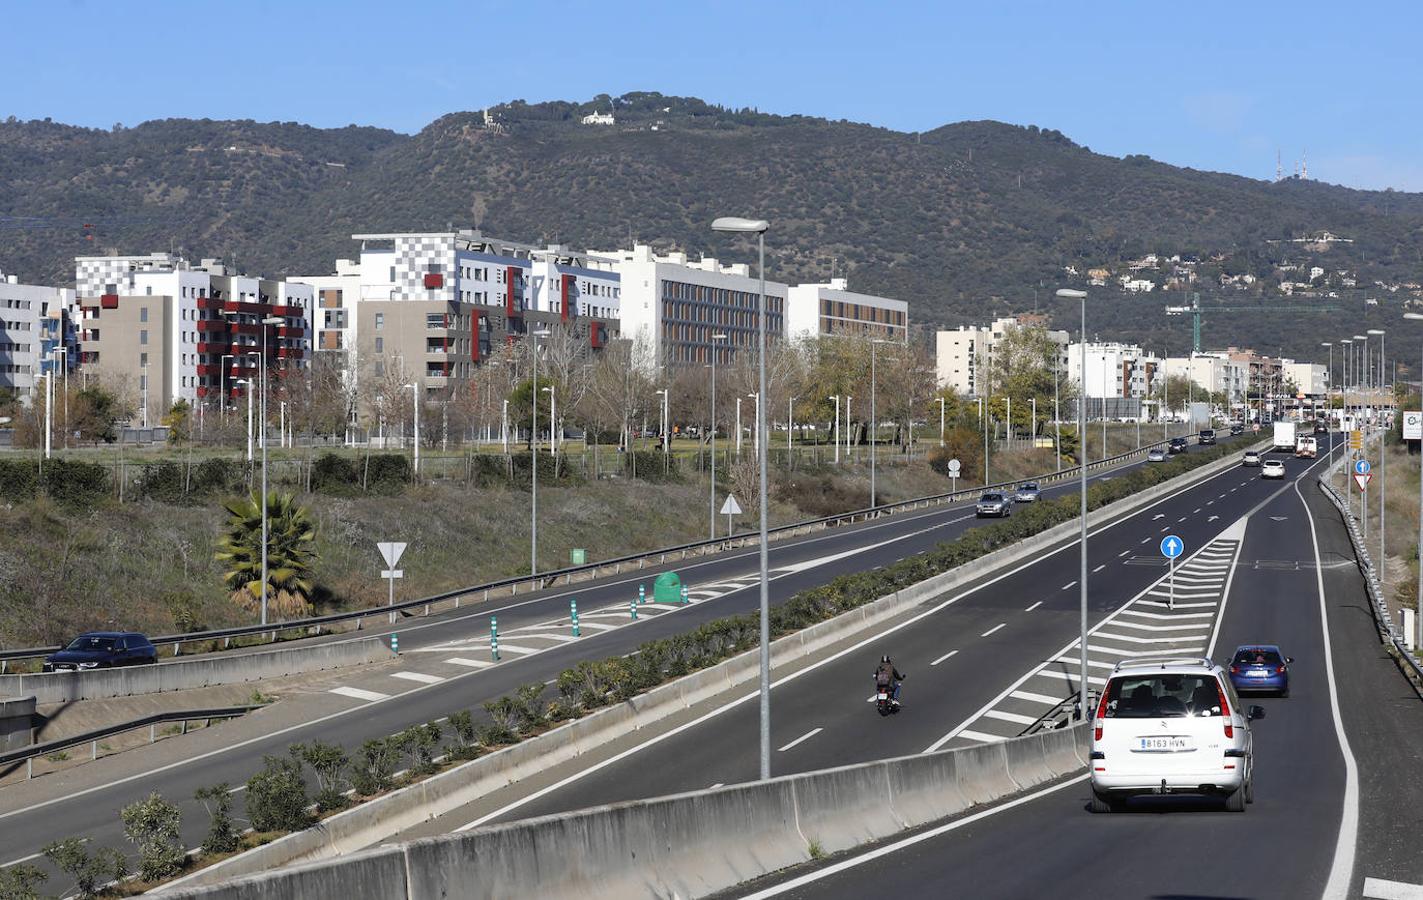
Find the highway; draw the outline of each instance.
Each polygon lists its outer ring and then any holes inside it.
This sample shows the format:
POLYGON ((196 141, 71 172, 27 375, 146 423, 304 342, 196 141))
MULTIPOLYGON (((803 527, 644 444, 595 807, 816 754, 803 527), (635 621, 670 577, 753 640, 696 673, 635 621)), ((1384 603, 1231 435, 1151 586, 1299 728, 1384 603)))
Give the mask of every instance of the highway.
MULTIPOLYGON (((623 613, 639 582, 650 586, 657 569, 491 604, 474 612, 462 610, 400 624, 400 670, 360 673, 331 692, 329 712, 263 736, 169 762, 150 771, 128 773, 122 753, 25 785, 0 788, 0 866, 33 856, 48 842, 74 836, 90 838, 94 844, 128 848, 119 823, 119 809, 156 791, 181 806, 183 842, 196 847, 206 827, 207 815, 191 798, 195 789, 223 782, 239 786, 259 768, 262 755, 284 755, 291 743, 325 740, 353 749, 367 739, 393 733, 503 695, 528 682, 548 680, 580 660, 628 652, 644 640, 689 630, 708 620, 756 609, 754 548, 677 566, 697 602, 685 607, 644 611, 635 624, 623 613), (491 613, 499 615, 503 663, 488 665, 488 624, 491 613), (578 598, 585 636, 576 641, 566 640, 569 597, 578 598)), ((976 523, 969 503, 898 515, 770 545, 773 603, 842 574, 882 565, 955 538, 976 523)), ((1073 482, 1045 491, 1048 497, 1075 490, 1073 482)), ((1128 468, 1103 472, 1093 478, 1114 478, 1128 468)))
POLYGON ((1224 812, 1219 803, 1178 798, 1141 798, 1122 813, 1095 816, 1086 811, 1090 792, 1084 775, 999 807, 733 892, 745 897, 846 898, 870 895, 962 896, 1010 898, 1050 893, 1062 897, 1208 897, 1259 898, 1419 896, 1394 890, 1423 884, 1423 864, 1412 836, 1423 791, 1415 778, 1399 778, 1400 771, 1415 772, 1423 739, 1423 708, 1378 643, 1360 577, 1339 518, 1309 478, 1273 498, 1252 516, 1211 657, 1223 661, 1240 643, 1275 642, 1294 658, 1289 699, 1250 698, 1268 711, 1254 726, 1256 755, 1255 802, 1243 815, 1224 812))
MULTIPOLYGON (((1078 558, 1075 541, 1050 554, 1027 561, 997 578, 935 601, 929 609, 891 623, 849 651, 836 653, 776 682, 772 706, 772 774, 785 774, 926 751, 967 740, 957 733, 1000 697, 1041 661, 1055 659, 1078 635, 1078 558), (882 652, 890 654, 906 676, 903 712, 883 719, 867 701, 873 691, 871 674, 882 652)), ((749 688, 674 733, 652 734, 608 759, 573 763, 535 785, 516 785, 416 829, 406 836, 426 835, 476 825, 752 780, 757 776, 758 707, 749 688)), ((1094 624, 1135 599, 1153 601, 1145 592, 1167 574, 1157 545, 1166 531, 1179 535, 1190 549, 1203 548, 1265 499, 1282 494, 1311 461, 1287 459, 1288 481, 1263 481, 1257 469, 1232 468, 1094 532, 1089 542, 1090 612, 1094 624)), ((1061 665, 1054 701, 1075 691, 1077 664, 1061 665)), ((1021 732, 1020 712, 1007 712, 998 736, 1010 737, 1021 732)))

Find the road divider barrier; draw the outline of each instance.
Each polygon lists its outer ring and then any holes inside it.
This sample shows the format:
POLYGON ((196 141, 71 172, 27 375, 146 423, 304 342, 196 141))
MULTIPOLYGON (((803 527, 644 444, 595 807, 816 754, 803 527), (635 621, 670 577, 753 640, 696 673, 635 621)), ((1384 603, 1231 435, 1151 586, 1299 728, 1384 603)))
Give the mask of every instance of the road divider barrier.
POLYGON ((595 900, 641 896, 702 897, 825 854, 851 850, 1083 770, 1089 743, 1085 725, 986 745, 867 763, 543 817, 363 851, 345 857, 206 886, 171 887, 160 894, 174 898, 341 897, 345 900, 431 900, 448 897, 575 896, 595 900))
MULTIPOLYGON (((177 884, 200 884, 353 852, 380 843, 424 821, 456 810, 487 794, 568 761, 621 736, 649 726, 670 715, 754 680, 759 675, 759 652, 753 649, 656 687, 631 699, 590 712, 578 719, 326 818, 314 827, 285 836, 185 877, 177 884)), ((1069 521, 886 595, 827 620, 800 629, 771 642, 772 666, 781 666, 848 639, 869 628, 1046 551, 1077 536, 1078 522, 1069 521)), ((1239 464, 1234 453, 1089 513, 1089 529, 1125 515, 1239 464)), ((1016 790, 1016 785, 1002 766, 983 775, 1000 791, 1016 790)), ((1035 764, 1031 755, 1016 762, 1024 772, 1035 764)), ((978 757, 966 756, 960 764, 975 767, 978 757)))
POLYGON ((265 680, 323 670, 390 660, 395 654, 380 636, 302 647, 276 649, 239 655, 214 654, 149 665, 62 672, 0 676, 0 697, 33 696, 38 704, 60 703, 175 691, 265 680))

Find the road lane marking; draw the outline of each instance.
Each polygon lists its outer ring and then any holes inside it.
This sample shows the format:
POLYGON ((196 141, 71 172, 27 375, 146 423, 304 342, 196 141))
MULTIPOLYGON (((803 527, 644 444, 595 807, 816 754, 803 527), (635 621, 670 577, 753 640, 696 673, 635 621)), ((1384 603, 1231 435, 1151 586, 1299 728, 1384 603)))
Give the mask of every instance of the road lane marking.
POLYGON ((1365 877, 1362 896, 1374 900, 1423 900, 1423 885, 1413 884, 1377 878, 1365 877))
POLYGON ((786 752, 799 744, 813 737, 824 730, 823 727, 817 727, 798 738, 783 746, 778 748, 778 752, 786 752))
POLYGON ((995 743, 1005 741, 1006 737, 965 729, 959 732, 959 736, 983 743, 995 743))
POLYGON ((1071 588, 1077 584, 1077 580, 1075 580, 1067 584, 1062 587, 1061 590, 1067 590, 1071 588))
POLYGON ((1127 556, 1130 552, 1129 550, 1125 550, 1118 554, 1118 558, 1124 557, 1127 556))
POLYGON ((995 709, 988 711, 985 715, 991 718, 1016 724, 1025 725, 1030 725, 1035 723, 1037 719, 1025 715, 1007 712, 995 709))
POLYGON ((1147 537, 1149 538, 1145 538, 1140 541, 1141 544, 1146 544, 1150 542, 1151 538, 1147 537))
POLYGON ((1039 600, 1034 603, 1028 607, 1023 611, 1030 612, 1042 605, 1043 601, 1039 600))
POLYGON ((426 684, 434 684, 446 680, 439 676, 425 674, 414 672, 396 672, 391 674, 391 677, 399 678, 426 684))
POLYGON ((470 668, 486 668, 495 665, 491 661, 477 660, 461 657, 455 657, 442 660, 445 663, 470 668))
POLYGON ((1040 703, 1052 706, 1057 705, 1063 698, 1022 690, 1014 690, 1009 696, 1017 699, 1040 703))
POLYGON ((377 692, 350 687, 344 686, 332 689, 328 692, 356 699, 368 701, 375 701, 388 699, 390 695, 377 692))
POLYGON ((1001 623, 984 633, 979 637, 985 638, 1006 626, 1006 623, 1001 623))
POLYGON ((1101 571, 1106 568, 1106 564, 1101 564, 1092 570, 1093 574, 1101 571))
POLYGON ((952 650, 931 662, 930 666, 936 666, 940 663, 956 655, 960 651, 956 650, 952 650))

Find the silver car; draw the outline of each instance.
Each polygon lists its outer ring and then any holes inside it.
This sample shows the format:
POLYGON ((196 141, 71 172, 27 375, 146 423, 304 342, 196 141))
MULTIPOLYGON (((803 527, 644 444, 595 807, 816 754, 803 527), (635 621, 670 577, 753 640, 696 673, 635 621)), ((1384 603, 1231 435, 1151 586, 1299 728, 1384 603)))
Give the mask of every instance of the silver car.
POLYGON ((1260 467, 1262 463, 1261 455, 1256 451, 1250 450, 1243 453, 1242 465, 1245 467, 1260 467))
POLYGON ((1000 492, 985 492, 980 498, 976 505, 975 510, 977 517, 1006 517, 1011 515, 1012 499, 1007 495, 1000 492))
POLYGON ((1034 482, 1025 482, 1016 489, 1013 498, 1015 502, 1022 503, 1031 503, 1037 501, 1040 497, 1041 492, 1038 483, 1034 482))
POLYGON ((1148 451, 1147 460, 1149 462, 1164 462, 1167 458, 1167 454, 1165 450, 1160 448, 1154 448, 1148 451))

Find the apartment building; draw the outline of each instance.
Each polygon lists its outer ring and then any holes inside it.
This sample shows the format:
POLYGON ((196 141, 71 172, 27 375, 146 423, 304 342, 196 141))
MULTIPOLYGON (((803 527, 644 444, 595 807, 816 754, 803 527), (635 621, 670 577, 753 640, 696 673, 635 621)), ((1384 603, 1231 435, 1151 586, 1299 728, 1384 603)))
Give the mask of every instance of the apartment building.
POLYGON ((1225 352, 1209 351, 1190 355, 1186 357, 1171 357, 1166 360, 1166 371, 1170 377, 1188 377, 1192 382, 1210 393, 1223 393, 1231 403, 1239 402, 1245 398, 1249 382, 1247 367, 1225 352))
MULTIPOLYGON (((1003 317, 986 326, 961 326, 957 329, 937 331, 935 336, 936 370, 939 385, 951 387, 964 396, 979 396, 989 390, 987 375, 998 350, 998 344, 1010 330, 1022 327, 1036 327, 1042 323, 1025 317, 1003 317)), ((1069 337, 1068 332, 1048 329, 1046 333, 1057 349, 1055 356, 1060 370, 1066 372, 1068 364, 1066 353, 1069 337)))
POLYGON ((1103 398, 1126 398, 1145 399, 1150 397, 1164 371, 1162 359, 1136 345, 1117 342, 1087 342, 1085 349, 1085 372, 1083 368, 1083 346, 1080 342, 1069 345, 1067 349, 1069 378, 1081 385, 1084 395, 1090 399, 1103 398))
POLYGON ((786 327, 788 336, 794 339, 807 336, 862 335, 905 343, 908 339, 908 305, 906 301, 853 292, 848 289, 847 279, 836 278, 822 284, 802 284, 789 287, 787 294, 786 327))
MULTIPOLYGON (((746 264, 723 265, 717 258, 705 257, 693 263, 682 251, 657 256, 648 245, 637 244, 632 249, 589 254, 610 263, 621 279, 621 329, 623 336, 647 348, 653 357, 648 361, 660 367, 710 363, 714 351, 719 363, 731 362, 739 351, 757 347, 760 321, 760 283, 746 264), (712 334, 726 334, 725 340, 712 341, 712 334)), ((766 324, 768 340, 785 339, 788 285, 768 280, 765 284, 767 313, 766 324)))
POLYGON ((130 393, 139 406, 141 424, 149 425, 176 400, 231 402, 245 394, 241 381, 256 379, 263 364, 277 377, 303 369, 309 362, 314 293, 310 284, 236 274, 214 258, 195 264, 172 254, 157 253, 144 256, 81 257, 76 259, 76 291, 79 308, 79 363, 86 371, 97 372, 130 393))
POLYGON ((61 372, 73 366, 74 324, 74 291, 56 287, 22 284, 17 276, 0 273, 0 389, 12 391, 27 405, 32 401, 40 385, 40 379, 49 371, 61 372))
POLYGON ((335 274, 300 277, 317 289, 316 352, 339 352, 352 378, 383 377, 392 372, 420 380, 428 397, 440 397, 457 386, 500 345, 520 340, 531 331, 564 328, 588 354, 598 351, 618 336, 620 278, 610 262, 557 245, 542 247, 487 236, 473 230, 451 232, 356 234, 362 246, 358 260, 337 260, 335 274))
POLYGON ((1293 382, 1298 392, 1314 398, 1324 398, 1330 389, 1328 367, 1323 364, 1300 362, 1289 360, 1282 360, 1283 376, 1286 383, 1293 382))

